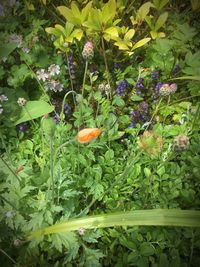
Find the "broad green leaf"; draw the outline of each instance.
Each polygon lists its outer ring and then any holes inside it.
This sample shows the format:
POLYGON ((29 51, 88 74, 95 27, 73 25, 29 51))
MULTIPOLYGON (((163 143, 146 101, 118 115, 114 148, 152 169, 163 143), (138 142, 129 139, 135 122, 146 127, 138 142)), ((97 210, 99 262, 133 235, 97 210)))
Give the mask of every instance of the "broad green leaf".
POLYGON ((74 25, 79 25, 81 24, 80 17, 75 17, 71 10, 68 8, 64 6, 60 6, 58 7, 57 8, 57 9, 60 13, 63 17, 64 16, 65 19, 74 25))
POLYGON ((158 37, 158 33, 155 31, 150 31, 150 34, 153 40, 154 40, 158 37))
POLYGON ((80 13, 79 9, 75 3, 76 2, 72 2, 71 6, 71 10, 74 16, 74 17, 79 18, 81 18, 81 11, 80 13))
POLYGON ((117 47, 118 46, 119 49, 122 50, 129 50, 129 48, 122 40, 118 40, 118 41, 114 43, 117 47))
POLYGON ((58 37, 63 33, 58 29, 56 29, 52 27, 48 27, 46 28, 45 29, 45 30, 47 33, 55 35, 57 37, 58 37))
POLYGON ((23 106, 22 111, 20 115, 20 119, 17 120, 15 124, 15 125, 38 118, 46 114, 51 113, 54 109, 54 107, 50 105, 46 102, 41 100, 37 101, 28 101, 24 107, 23 106))
POLYGON ((134 50, 144 45, 150 41, 152 39, 150 38, 144 38, 142 39, 135 44, 132 48, 132 50, 134 50))
POLYGON ((170 0, 153 0, 153 3, 155 7, 157 10, 161 10, 169 1, 170 0))
POLYGON ((66 35, 65 28, 59 24, 56 24, 55 27, 55 29, 57 29, 65 36, 66 35))
POLYGON ((105 31, 104 29, 104 33, 108 34, 112 37, 118 37, 118 31, 116 27, 111 27, 107 28, 105 31))
POLYGON ((92 1, 90 1, 82 10, 81 17, 81 21, 82 23, 87 19, 92 5, 92 1))
POLYGON ((7 56, 13 52, 13 51, 17 46, 17 44, 11 44, 7 43, 9 44, 0 44, 0 60, 5 57, 9 57, 7 56))
POLYGON ((131 30, 127 30, 129 31, 125 34, 124 39, 128 39, 128 40, 132 39, 133 35, 134 37, 135 31, 134 29, 129 29, 131 30))
POLYGON ((147 2, 145 3, 138 9, 136 17, 136 20, 143 21, 148 14, 150 9, 150 7, 151 7, 153 6, 151 2, 147 2))
POLYGON ((194 210, 167 209, 166 209, 154 209, 150 210, 138 210, 122 212, 96 215, 92 216, 88 216, 76 219, 71 219, 67 221, 60 223, 32 232, 28 234, 27 239, 30 240, 34 238, 55 233, 60 233, 64 232, 75 231, 83 227, 87 229, 101 228, 117 226, 148 226, 152 225, 157 226, 163 226, 196 227, 200 227, 200 211, 194 210))
POLYGON ((80 29, 75 29, 72 34, 73 38, 75 38, 79 41, 80 41, 83 35, 83 31, 80 29))
POLYGON ((132 95, 131 98, 132 101, 139 101, 143 100, 143 98, 135 94, 136 95, 132 95))
POLYGON ((155 29, 153 30, 157 31, 163 26, 166 21, 168 17, 168 12, 164 12, 164 13, 160 15, 157 21, 156 20, 155 29))

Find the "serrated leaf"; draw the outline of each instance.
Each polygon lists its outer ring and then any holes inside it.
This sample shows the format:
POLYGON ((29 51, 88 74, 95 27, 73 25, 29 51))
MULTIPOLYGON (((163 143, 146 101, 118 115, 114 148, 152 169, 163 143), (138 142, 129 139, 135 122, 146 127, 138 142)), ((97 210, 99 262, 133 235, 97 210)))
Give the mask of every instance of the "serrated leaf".
POLYGON ((51 113, 54 109, 54 107, 50 105, 46 102, 41 100, 37 101, 28 101, 25 106, 25 107, 22 108, 22 111, 20 115, 20 119, 17 120, 15 124, 16 125, 20 123, 32 120, 40 117, 46 114, 51 113))
POLYGON ((143 46, 151 40, 151 38, 144 38, 142 39, 135 44, 132 48, 132 50, 134 50, 142 46, 143 46))

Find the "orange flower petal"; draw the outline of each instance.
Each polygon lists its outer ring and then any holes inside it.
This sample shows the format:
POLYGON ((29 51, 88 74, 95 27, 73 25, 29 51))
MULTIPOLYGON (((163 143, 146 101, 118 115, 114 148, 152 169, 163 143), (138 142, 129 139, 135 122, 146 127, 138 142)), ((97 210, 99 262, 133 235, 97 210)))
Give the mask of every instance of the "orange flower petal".
POLYGON ((88 128, 84 129, 80 131, 79 132, 77 136, 77 138, 78 142, 83 143, 87 143, 89 142, 100 135, 101 134, 101 130, 97 128, 88 128))

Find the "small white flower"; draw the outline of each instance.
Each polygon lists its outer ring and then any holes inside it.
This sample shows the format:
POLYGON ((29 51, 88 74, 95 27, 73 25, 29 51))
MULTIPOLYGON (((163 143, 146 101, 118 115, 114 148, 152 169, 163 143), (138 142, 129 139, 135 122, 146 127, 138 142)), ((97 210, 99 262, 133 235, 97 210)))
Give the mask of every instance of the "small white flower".
POLYGON ((14 33, 15 34, 11 34, 9 38, 9 42, 12 43, 18 44, 17 45, 18 48, 22 47, 23 40, 21 35, 18 35, 14 33))
POLYGON ((25 106, 26 102, 27 102, 26 99, 22 98, 18 98, 17 102, 19 106, 25 106))
POLYGON ((60 66, 56 65, 57 64, 53 64, 49 66, 48 71, 50 76, 53 76, 60 73, 60 66))
POLYGON ((80 227, 78 231, 79 235, 83 236, 85 233, 86 229, 82 227, 81 228, 80 227))
POLYGON ((46 81, 46 79, 50 78, 49 77, 49 76, 45 71, 44 69, 41 69, 36 72, 36 73, 39 80, 46 81))
POLYGON ((56 92, 60 92, 62 91, 64 86, 61 83, 54 80, 52 80, 50 81, 45 84, 45 89, 46 91, 50 90, 56 92))
POLYGON ((27 47, 22 47, 22 51, 25 53, 29 53, 30 51, 31 50, 27 47))
POLYGON ((8 99, 8 97, 2 94, 1 96, 0 94, 0 100, 1 102, 9 100, 8 99))

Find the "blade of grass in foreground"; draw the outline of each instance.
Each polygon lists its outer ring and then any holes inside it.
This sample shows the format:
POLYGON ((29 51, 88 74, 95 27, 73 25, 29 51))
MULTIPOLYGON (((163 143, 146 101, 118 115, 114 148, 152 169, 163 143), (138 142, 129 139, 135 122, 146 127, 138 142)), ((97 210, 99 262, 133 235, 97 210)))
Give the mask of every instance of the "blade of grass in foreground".
POLYGON ((161 209, 154 209, 152 210, 138 210, 126 212, 122 212, 105 214, 96 215, 92 216, 88 216, 76 219, 71 219, 65 222, 59 223, 30 233, 30 234, 27 238, 28 240, 45 235, 70 231, 77 230, 82 227, 86 229, 100 228, 118 226, 171 226, 194 227, 200 227, 200 211, 191 210, 161 209))

